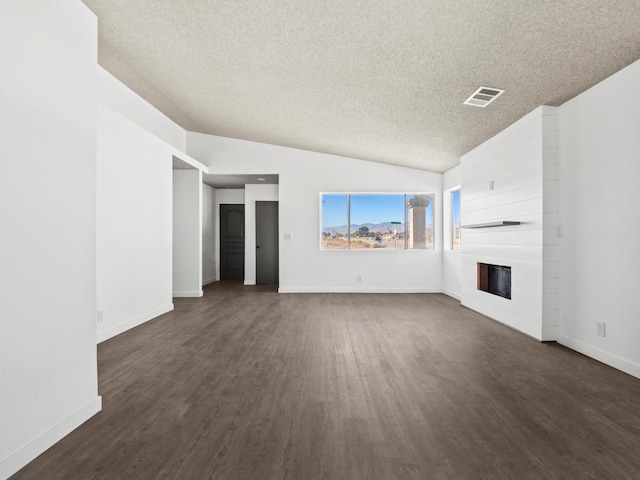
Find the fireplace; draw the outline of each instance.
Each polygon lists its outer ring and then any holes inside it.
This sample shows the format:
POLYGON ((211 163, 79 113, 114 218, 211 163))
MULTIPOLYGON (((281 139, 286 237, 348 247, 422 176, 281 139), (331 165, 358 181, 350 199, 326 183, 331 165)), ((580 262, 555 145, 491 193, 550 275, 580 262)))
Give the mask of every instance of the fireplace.
POLYGON ((511 300, 511 267, 507 266, 477 263, 477 288, 482 291, 511 300))

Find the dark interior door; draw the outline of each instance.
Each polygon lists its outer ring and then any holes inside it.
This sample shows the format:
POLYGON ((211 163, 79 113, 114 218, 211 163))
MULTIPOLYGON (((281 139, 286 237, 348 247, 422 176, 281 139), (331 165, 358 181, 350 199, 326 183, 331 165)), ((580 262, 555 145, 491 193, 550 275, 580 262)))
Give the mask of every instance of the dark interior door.
POLYGON ((244 249, 245 245, 244 236, 244 205, 228 204, 220 204, 220 280, 244 280, 244 249))
POLYGON ((278 228, 278 202, 270 201, 256 201, 256 283, 262 285, 271 285, 279 283, 278 228))

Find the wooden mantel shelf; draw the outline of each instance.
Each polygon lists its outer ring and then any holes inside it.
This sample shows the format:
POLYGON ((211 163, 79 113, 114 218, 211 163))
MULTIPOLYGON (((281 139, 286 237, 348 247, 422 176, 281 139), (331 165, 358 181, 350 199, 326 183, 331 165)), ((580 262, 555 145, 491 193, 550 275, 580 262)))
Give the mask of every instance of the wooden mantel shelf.
POLYGON ((498 227, 503 226, 507 226, 520 225, 521 222, 517 221, 493 221, 495 222, 490 222, 475 224, 466 225, 462 225, 461 228, 471 229, 482 228, 498 227))

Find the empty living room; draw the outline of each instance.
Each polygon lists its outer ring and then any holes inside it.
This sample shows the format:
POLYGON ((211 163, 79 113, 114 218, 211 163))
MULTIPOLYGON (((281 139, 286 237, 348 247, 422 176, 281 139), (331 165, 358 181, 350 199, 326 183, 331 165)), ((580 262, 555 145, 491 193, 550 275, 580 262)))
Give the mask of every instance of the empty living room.
POLYGON ((636 0, 531 2, 458 0, 453 2, 208 1, 7 0, 0 5, 0 99, 2 124, 0 198, 0 479, 640 479, 640 254, 637 250, 640 165, 640 5, 636 0))

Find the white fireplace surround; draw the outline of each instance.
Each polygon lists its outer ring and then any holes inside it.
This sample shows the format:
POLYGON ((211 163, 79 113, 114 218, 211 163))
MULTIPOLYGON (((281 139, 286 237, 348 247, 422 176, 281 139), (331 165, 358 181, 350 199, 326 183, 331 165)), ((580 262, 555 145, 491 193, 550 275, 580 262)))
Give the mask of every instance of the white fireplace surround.
POLYGON ((462 191, 461 216, 465 224, 461 262, 461 300, 462 304, 541 341, 555 340, 559 322, 558 299, 559 292, 558 203, 558 123, 557 108, 544 106, 535 110, 502 132, 462 157, 462 191), (477 263, 512 266, 511 300, 477 290, 477 263))

